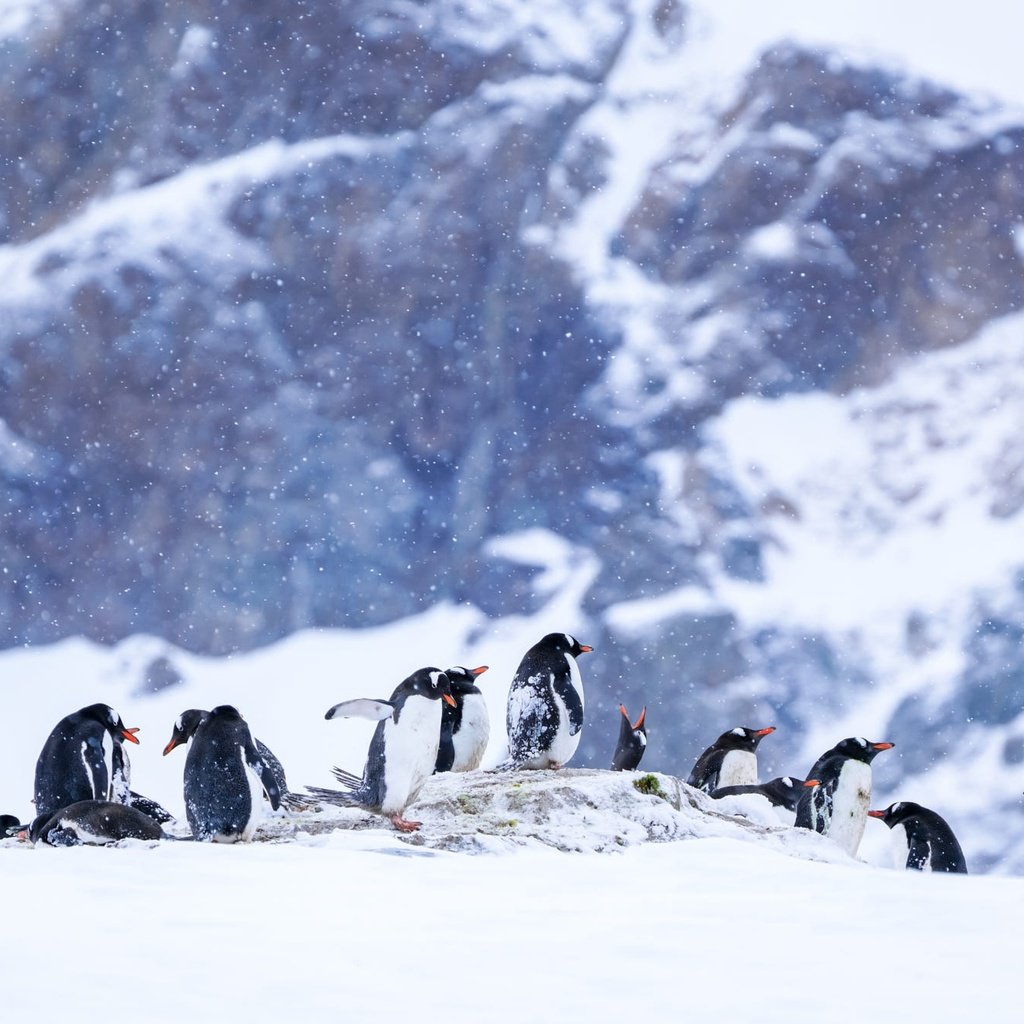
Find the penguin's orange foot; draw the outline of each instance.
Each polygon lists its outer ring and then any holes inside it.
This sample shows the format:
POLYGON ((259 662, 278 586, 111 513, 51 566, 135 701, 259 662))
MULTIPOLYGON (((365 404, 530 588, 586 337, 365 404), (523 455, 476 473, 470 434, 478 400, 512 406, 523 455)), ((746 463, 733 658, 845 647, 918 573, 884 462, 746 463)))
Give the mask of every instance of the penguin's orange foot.
POLYGON ((563 767, 561 762, 551 762, 549 766, 550 770, 559 770, 563 767))
POLYGON ((399 831, 407 833, 417 831, 421 826, 423 822, 407 820, 400 813, 396 813, 388 816, 390 820, 399 831))

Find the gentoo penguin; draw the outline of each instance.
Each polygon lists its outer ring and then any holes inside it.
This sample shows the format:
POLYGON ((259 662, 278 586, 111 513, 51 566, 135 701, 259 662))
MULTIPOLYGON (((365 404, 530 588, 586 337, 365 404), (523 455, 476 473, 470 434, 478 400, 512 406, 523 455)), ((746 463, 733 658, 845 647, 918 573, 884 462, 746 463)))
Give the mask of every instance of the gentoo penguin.
POLYGON ((441 700, 450 706, 455 705, 447 675, 437 668, 427 667, 415 672, 400 683, 388 700, 361 698, 336 704, 326 712, 325 718, 360 717, 378 721, 370 743, 366 763, 361 778, 335 767, 332 774, 351 791, 343 792, 316 787, 307 787, 317 798, 341 806, 361 806, 383 813, 400 831, 411 832, 419 828, 422 823, 405 819, 404 812, 434 770, 438 751, 441 723, 441 700))
POLYGON ((757 770, 756 749, 762 739, 775 731, 775 727, 756 729, 737 727, 723 734, 708 748, 698 758, 687 780, 687 784, 711 795, 717 788, 757 784, 757 770))
POLYGON ((967 873, 966 861, 960 845, 948 823, 937 813, 916 803, 903 801, 894 803, 884 810, 868 810, 868 815, 883 821, 892 831, 897 867, 934 872, 967 873))
POLYGON ((480 764, 486 749, 489 737, 489 717, 485 698, 474 682, 489 666, 484 666, 468 669, 462 666, 455 666, 444 670, 449 680, 454 706, 442 702, 440 738, 435 768, 436 772, 463 772, 476 770, 480 764))
POLYGON ((506 718, 509 758, 500 768, 533 769, 561 768, 573 755, 579 744, 584 712, 584 695, 577 657, 594 649, 565 633, 550 633, 528 650, 520 663, 508 692, 506 718))
POLYGON ((805 788, 811 788, 819 785, 819 780, 815 779, 804 780, 788 776, 784 776, 759 784, 731 786, 718 788, 710 795, 715 799, 752 794, 763 796, 775 807, 779 807, 795 812, 798 799, 805 788))
POLYGON ((237 709, 229 705, 221 705, 213 709, 195 732, 186 759, 184 773, 184 795, 187 819, 194 836, 199 841, 233 842, 251 840, 262 809, 262 796, 265 791, 274 810, 279 806, 279 791, 275 779, 259 754, 245 721, 237 709))
POLYGON ((632 724, 625 706, 620 704, 619 709, 621 715, 619 736, 611 767, 612 771, 635 770, 638 766, 647 746, 647 737, 645 719, 647 707, 643 708, 636 722, 632 724))
POLYGON ((86 800, 71 804, 50 815, 38 815, 29 828, 28 837, 32 843, 43 842, 53 846, 104 845, 131 838, 149 840, 167 838, 156 821, 133 806, 110 801, 86 800))
POLYGON ((27 827, 20 823, 19 819, 12 815, 0 815, 0 840, 16 835, 20 831, 27 827))
MULTIPOLYGON (((266 765, 277 784, 280 804, 292 810, 299 810, 308 806, 308 802, 289 791, 283 766, 280 761, 274 754, 260 739, 253 737, 253 742, 262 761, 266 765)), ((177 747, 190 741, 202 723, 208 719, 210 712, 199 709, 189 709, 178 716, 173 727, 171 737, 163 751, 164 757, 177 747)), ((269 801, 269 794, 264 794, 269 801)), ((147 814, 146 808, 141 807, 147 814)))
POLYGON ((851 856, 855 856, 865 827, 871 792, 871 762, 876 755, 895 746, 888 742, 870 742, 860 736, 842 740, 819 758, 808 775, 820 781, 820 786, 804 791, 798 800, 795 824, 829 836, 851 856))
POLYGON ((81 800, 109 800, 120 803, 128 803, 130 791, 130 767, 122 749, 123 740, 138 744, 135 733, 139 730, 126 728, 119 715, 107 704, 97 703, 65 717, 53 728, 38 758, 35 771, 34 799, 37 815, 52 815, 55 811, 81 800))

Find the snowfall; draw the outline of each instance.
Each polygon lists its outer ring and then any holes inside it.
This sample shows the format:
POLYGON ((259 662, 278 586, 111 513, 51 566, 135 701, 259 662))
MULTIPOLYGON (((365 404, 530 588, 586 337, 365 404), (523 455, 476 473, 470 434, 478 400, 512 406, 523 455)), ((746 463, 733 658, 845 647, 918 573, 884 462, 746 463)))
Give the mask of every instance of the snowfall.
MULTIPOLYGON (((448 777, 430 781, 409 814, 424 821, 420 834, 400 837, 386 822, 357 810, 269 814, 255 843, 224 846, 179 842, 126 842, 114 848, 55 849, 7 840, 0 843, 6 929, 0 942, 5 1020, 28 1016, 90 1022, 124 1016, 143 1021, 271 1020, 616 1021, 644 1020, 817 1023, 852 1014, 907 1021, 1019 1020, 1016 936, 1024 919, 1024 878, 998 875, 943 876, 894 870, 885 826, 869 820, 858 860, 848 857, 825 838, 789 828, 756 798, 717 804, 682 787, 689 765, 646 763, 665 795, 643 795, 632 786, 635 776, 589 771, 448 777)), ((331 765, 360 770, 373 724, 323 718, 327 707, 354 696, 385 697, 406 674, 422 665, 489 664, 482 681, 494 727, 485 767, 501 759, 506 689, 522 653, 545 632, 563 628, 588 641, 580 608, 588 573, 554 550, 538 557, 551 572, 548 603, 534 616, 491 622, 473 608, 439 607, 421 616, 374 630, 304 632, 262 650, 225 659, 202 658, 145 636, 104 648, 79 639, 0 654, 0 695, 5 711, 0 748, 0 811, 30 819, 34 763, 44 740, 60 717, 96 700, 111 703, 142 741, 131 749, 134 787, 184 819, 181 788, 184 751, 161 754, 179 712, 232 702, 285 765, 291 789, 332 784, 331 765), (163 654, 172 659, 184 681, 153 695, 142 686, 147 664, 163 654)), ((921 72, 1022 101, 1018 33, 993 28, 1012 15, 986 0, 972 4, 973 20, 920 3, 836 3, 822 19, 821 5, 791 1, 756 6, 722 1, 732 27, 750 51, 791 30, 825 43, 845 39, 901 54, 912 47, 921 72)), ((850 428, 832 399, 811 397, 765 409, 753 401, 737 404, 716 427, 725 454, 749 461, 741 440, 763 426, 789 430, 792 410, 850 428)), ((820 610, 792 605, 793 593, 817 594, 814 553, 793 541, 788 567, 794 584, 773 598, 810 618, 820 610)), ((938 772, 928 794, 963 803, 971 794, 938 772)), ((862 721, 884 720, 893 695, 878 694, 862 721)), ((4 0, 0 15, 37 10, 28 0, 4 0)), ((618 723, 588 719, 584 728, 606 730, 610 753, 618 723)), ((815 738, 854 726, 853 716, 821 725, 815 738)), ((619 609, 622 629, 656 609, 619 609)), ((950 572, 987 572, 985 559, 950 572)), ((937 373, 958 360, 955 354, 932 361, 937 373)), ((525 540, 535 552, 549 541, 537 534, 525 540)), ((653 712, 650 728, 672 728, 653 712)), ((742 53, 735 39, 719 52, 742 53)), ((609 211, 595 202, 595 221, 609 211)))

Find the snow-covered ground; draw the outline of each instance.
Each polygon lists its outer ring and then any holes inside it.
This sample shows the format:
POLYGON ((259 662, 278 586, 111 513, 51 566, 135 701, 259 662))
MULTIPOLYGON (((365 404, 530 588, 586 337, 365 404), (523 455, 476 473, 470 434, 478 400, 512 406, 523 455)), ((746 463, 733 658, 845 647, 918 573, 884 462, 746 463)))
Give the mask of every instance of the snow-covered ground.
MULTIPOLYGON (((507 1020, 713 1019, 726 1007, 732 1021, 821 1021, 826 1007, 856 998, 900 1019, 914 1020, 926 992, 932 1021, 1011 1018, 1016 1001, 1013 935, 1024 907, 1024 879, 917 875, 881 866, 889 833, 880 823, 868 822, 869 865, 849 859, 824 838, 779 827, 755 799, 719 805, 701 796, 676 808, 655 797, 633 797, 635 808, 621 812, 629 776, 565 772, 551 783, 561 794, 553 803, 521 804, 503 831, 476 805, 490 775, 434 780, 423 793, 424 845, 413 845, 355 810, 270 819, 275 841, 225 847, 184 843, 129 843, 109 849, 0 846, 9 925, 0 944, 6 978, 5 1009, 14 1019, 46 1005, 74 1006, 77 1021, 107 1019, 112 1000, 146 1021, 247 1019, 507 1020), (472 815, 480 815, 481 841, 453 846, 487 851, 479 855, 436 848, 455 822, 472 839, 472 815), (533 837, 559 845, 619 852, 562 852, 533 837), (750 824, 713 812, 746 810, 750 824), (330 832, 332 813, 349 828, 330 832)), ((79 641, 0 655, 3 706, 17 709, 0 748, 0 811, 28 816, 34 759, 48 731, 61 715, 95 699, 111 702, 143 741, 133 752, 133 786, 181 813, 182 751, 160 756, 176 715, 187 707, 234 701, 285 764, 293 790, 304 782, 329 783, 331 763, 360 768, 372 722, 323 720, 327 706, 348 696, 385 696, 399 677, 421 661, 492 664, 481 683, 498 724, 514 664, 540 628, 536 620, 508 622, 496 633, 471 609, 443 609, 378 631, 306 633, 250 655, 223 660, 193 657, 141 636, 110 650, 79 641), (154 696, 136 693, 146 663, 159 653, 171 654, 186 681, 154 696)), ((489 762, 501 756, 503 729, 496 723, 489 762)))

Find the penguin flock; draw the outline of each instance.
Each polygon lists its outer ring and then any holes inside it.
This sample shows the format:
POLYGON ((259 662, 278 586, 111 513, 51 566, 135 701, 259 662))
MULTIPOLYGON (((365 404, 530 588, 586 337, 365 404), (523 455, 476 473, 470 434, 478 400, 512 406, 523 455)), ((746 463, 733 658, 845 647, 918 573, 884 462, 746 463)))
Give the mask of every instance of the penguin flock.
MULTIPOLYGON (((184 806, 192 840, 225 843, 252 840, 265 807, 298 812, 318 803, 364 808, 387 818, 401 832, 414 832, 422 824, 405 816, 431 774, 479 770, 491 734, 487 704, 477 683, 487 667, 420 668, 401 681, 388 698, 361 697, 337 703, 325 712, 325 720, 364 718, 376 722, 361 775, 336 766, 331 771, 342 789, 308 786, 302 795, 290 791, 280 760, 252 732, 238 709, 230 705, 184 711, 175 722, 163 755, 187 745, 183 776, 184 806)), ((966 861, 952 829, 938 813, 914 803, 900 800, 883 810, 870 810, 871 762, 895 744, 849 736, 822 754, 805 774, 758 781, 757 748, 776 728, 736 726, 721 734, 696 760, 685 782, 714 800, 755 795, 791 816, 791 824, 826 836, 855 857, 869 816, 890 828, 899 867, 966 874, 966 861)), ((138 744, 138 729, 127 727, 113 708, 98 702, 62 718, 46 738, 36 764, 34 790, 35 817, 27 826, 11 815, 0 815, 0 840, 16 834, 23 841, 59 846, 173 839, 163 828, 174 817, 156 802, 132 790, 130 762, 125 744, 138 744)), ((506 708, 508 756, 491 771, 557 770, 570 761, 579 746, 586 704, 578 658, 594 650, 568 633, 548 633, 525 653, 509 687, 506 708)), ((634 721, 620 704, 619 735, 610 766, 613 771, 637 771, 647 747, 647 708, 634 721)))

